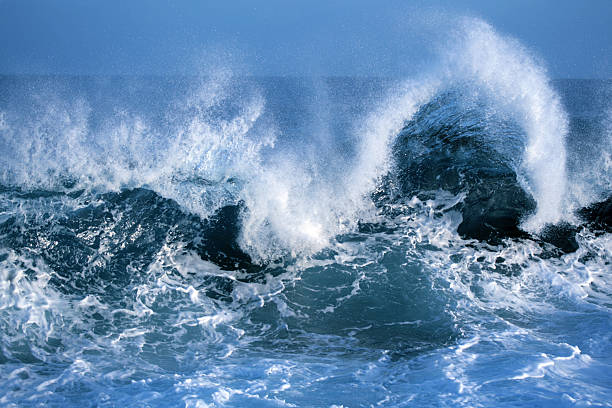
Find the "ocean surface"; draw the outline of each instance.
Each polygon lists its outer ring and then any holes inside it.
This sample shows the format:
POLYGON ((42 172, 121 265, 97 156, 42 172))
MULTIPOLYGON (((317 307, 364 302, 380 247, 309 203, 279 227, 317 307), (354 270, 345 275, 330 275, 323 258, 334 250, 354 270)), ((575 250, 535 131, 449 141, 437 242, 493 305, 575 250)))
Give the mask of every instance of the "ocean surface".
POLYGON ((530 53, 481 22, 464 29, 459 44, 444 54, 439 66, 412 79, 263 77, 236 76, 226 66, 194 77, 0 76, 0 405, 8 407, 516 407, 612 406, 612 80, 551 80, 530 53))

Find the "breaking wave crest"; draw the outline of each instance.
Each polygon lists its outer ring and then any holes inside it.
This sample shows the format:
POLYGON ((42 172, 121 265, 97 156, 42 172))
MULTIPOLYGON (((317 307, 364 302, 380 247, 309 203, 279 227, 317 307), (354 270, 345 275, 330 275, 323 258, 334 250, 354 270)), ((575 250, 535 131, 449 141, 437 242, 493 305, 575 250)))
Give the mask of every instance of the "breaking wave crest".
POLYGON ((0 231, 0 404, 39 402, 57 406, 131 404, 203 406, 381 405, 504 406, 558 400, 577 405, 604 404, 610 400, 611 263, 609 153, 602 140, 611 135, 607 105, 592 133, 584 133, 567 92, 560 97, 541 64, 525 48, 478 19, 463 19, 452 27, 439 47, 438 64, 418 77, 405 80, 328 78, 319 79, 243 78, 223 69, 198 78, 1 78, 0 135, 0 231), (599 158, 580 168, 584 151, 600 153, 599 158))

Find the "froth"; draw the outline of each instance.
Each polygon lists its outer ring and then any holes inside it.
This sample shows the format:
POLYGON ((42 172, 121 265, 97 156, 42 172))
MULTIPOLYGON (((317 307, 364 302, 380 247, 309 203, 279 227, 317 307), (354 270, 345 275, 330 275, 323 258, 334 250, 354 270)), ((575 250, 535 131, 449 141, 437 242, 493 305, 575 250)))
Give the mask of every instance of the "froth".
POLYGON ((487 95, 495 109, 518 123, 526 134, 524 152, 517 169, 524 186, 537 200, 537 211, 522 225, 530 231, 564 218, 566 182, 564 138, 567 132, 567 120, 559 99, 549 84, 545 70, 520 44, 495 32, 491 26, 479 20, 462 20, 450 33, 452 39, 440 48, 440 64, 418 79, 394 84, 382 103, 373 103, 369 116, 353 118, 354 154, 330 153, 327 138, 334 137, 324 105, 314 108, 321 134, 312 136, 313 145, 306 149, 299 143, 273 147, 278 134, 274 127, 262 123, 266 103, 256 86, 241 83, 228 72, 222 70, 211 75, 168 113, 166 124, 161 130, 136 113, 120 112, 96 133, 91 130, 91 108, 82 100, 71 104, 56 100, 42 104, 36 110, 43 113, 29 119, 24 127, 11 122, 10 112, 0 116, 0 142, 7 153, 3 158, 2 183, 33 187, 54 188, 68 179, 85 188, 119 189, 126 187, 149 187, 166 197, 174 199, 191 212, 207 217, 226 204, 245 203, 240 244, 257 261, 264 262, 288 255, 309 255, 325 247, 334 236, 353 229, 361 217, 368 216, 373 205, 368 195, 376 188, 378 179, 390 170, 390 145, 403 126, 423 104, 445 89, 461 87, 487 95))
POLYGON ((0 142, 6 154, 2 158, 2 183, 27 188, 62 189, 67 185, 90 190, 114 191, 122 188, 149 187, 166 197, 174 199, 187 209, 204 217, 208 216, 221 206, 239 201, 234 180, 249 174, 258 166, 260 149, 274 142, 274 129, 256 125, 264 110, 264 100, 254 87, 245 87, 239 92, 232 87, 231 75, 222 71, 208 77, 190 91, 185 100, 177 101, 167 114, 165 126, 161 128, 152 125, 137 112, 118 111, 98 128, 92 127, 92 108, 82 99, 71 104, 58 98, 34 97, 34 114, 18 112, 3 113, 0 128, 0 142))
POLYGON ((354 142, 357 146, 356 153, 346 164, 338 165, 343 157, 329 157, 328 151, 321 151, 320 155, 336 162, 317 161, 317 149, 326 149, 326 142, 315 148, 315 157, 304 155, 299 151, 282 151, 262 169, 262 173, 253 179, 245 189, 244 199, 247 209, 243 226, 241 244, 256 260, 265 261, 281 257, 286 254, 295 255, 309 255, 324 248, 334 236, 352 230, 359 219, 372 215, 373 206, 369 195, 375 187, 379 177, 389 171, 390 155, 390 144, 403 125, 430 96, 434 86, 427 81, 419 82, 406 82, 388 94, 379 107, 366 117, 354 123, 354 142))
POLYGON ((523 223, 523 228, 535 232, 548 223, 555 223, 563 219, 565 214, 566 172, 566 161, 565 138, 567 134, 568 123, 567 116, 556 93, 551 86, 545 70, 528 51, 516 41, 502 36, 486 23, 478 20, 468 19, 461 24, 458 33, 458 46, 446 54, 447 74, 451 82, 458 81, 474 82, 479 90, 484 90, 493 101, 497 109, 508 115, 522 127, 526 134, 525 149, 520 168, 525 181, 524 186, 534 197, 537 203, 537 212, 523 223))

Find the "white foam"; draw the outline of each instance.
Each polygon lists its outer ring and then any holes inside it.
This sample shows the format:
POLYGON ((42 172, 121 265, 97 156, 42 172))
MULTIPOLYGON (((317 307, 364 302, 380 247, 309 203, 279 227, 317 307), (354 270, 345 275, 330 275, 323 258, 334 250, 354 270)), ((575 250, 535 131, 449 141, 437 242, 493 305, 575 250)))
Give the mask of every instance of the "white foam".
POLYGON ((466 19, 455 33, 457 39, 452 44, 454 49, 445 54, 447 77, 450 82, 463 81, 473 82, 481 90, 486 91, 498 109, 511 116, 525 131, 527 138, 521 166, 525 173, 525 187, 534 197, 537 203, 537 212, 523 223, 523 228, 535 232, 548 223, 556 223, 565 217, 566 171, 566 161, 565 138, 567 134, 568 120, 559 98, 551 86, 544 67, 520 44, 516 41, 498 34, 488 23, 475 19, 466 19))
MULTIPOLYGON (((257 261, 273 260, 286 254, 297 255, 308 255, 323 249, 334 236, 348 231, 354 228, 358 219, 373 208, 369 195, 376 186, 379 177, 388 171, 390 160, 390 144, 403 125, 432 94, 435 84, 425 82, 407 82, 390 93, 380 107, 365 118, 357 121, 355 125, 357 136, 355 142, 358 146, 356 156, 344 165, 317 161, 308 156, 300 156, 300 152, 282 152, 272 161, 262 168, 260 173, 247 185, 243 197, 248 209, 242 229, 241 244, 257 261)), ((323 144, 317 148, 325 149, 327 145, 323 144)))
POLYGON ((354 120, 356 153, 348 163, 345 156, 330 154, 325 139, 330 136, 329 116, 322 105, 311 111, 317 113, 321 135, 311 138, 318 143, 308 151, 288 147, 273 150, 264 163, 262 150, 275 144, 276 130, 268 126, 258 127, 266 103, 257 89, 246 89, 237 95, 231 73, 225 70, 215 72, 182 103, 174 114, 178 119, 169 134, 160 134, 140 116, 125 111, 107 125, 102 134, 90 134, 90 109, 84 101, 68 103, 52 99, 40 104, 41 115, 28 119, 26 127, 13 127, 8 113, 0 116, 0 143, 9 146, 10 156, 3 159, 3 182, 36 187, 54 187, 60 174, 76 178, 80 186, 115 190, 125 187, 147 186, 205 218, 222 206, 244 200, 246 207, 240 244, 257 261, 267 261, 287 255, 308 255, 323 249, 335 235, 354 229, 358 219, 373 209, 369 196, 390 166, 390 145, 406 121, 440 90, 467 82, 490 97, 498 108, 520 124, 527 135, 521 166, 526 187, 537 201, 537 212, 523 224, 526 229, 537 230, 547 223, 555 223, 564 218, 566 181, 564 139, 567 132, 567 119, 557 96, 550 86, 544 68, 518 43, 495 32, 493 28, 480 20, 468 19, 458 24, 441 50, 440 65, 419 79, 404 82, 392 89, 383 103, 374 105, 370 114, 354 120), (217 112, 231 106, 231 117, 219 117, 217 112))
POLYGON ((566 155, 564 142, 567 132, 568 120, 558 97, 551 87, 545 70, 531 54, 517 42, 499 34, 487 23, 474 19, 464 19, 452 33, 452 39, 441 47, 440 65, 418 80, 405 82, 391 90, 389 97, 366 117, 355 122, 358 132, 356 157, 344 167, 333 166, 329 169, 295 152, 262 169, 263 173, 248 187, 245 199, 249 211, 243 230, 242 245, 258 260, 274 259, 289 251, 292 255, 316 252, 328 244, 330 238, 353 227, 358 217, 363 215, 370 203, 366 196, 375 189, 378 178, 390 169, 391 143, 407 120, 438 92, 453 87, 470 87, 477 92, 485 95, 498 113, 515 121, 525 131, 524 154, 518 161, 519 179, 537 202, 537 211, 523 223, 523 228, 536 232, 549 223, 556 223, 568 216, 566 197, 566 155))
POLYGON ((2 159, 2 182, 29 188, 61 189, 65 178, 76 180, 78 188, 110 190, 148 186, 164 196, 175 200, 191 211, 205 217, 215 212, 218 207, 238 200, 233 184, 227 182, 232 178, 247 178, 259 164, 260 149, 273 143, 275 135, 273 129, 265 129, 256 134, 254 128, 264 109, 264 100, 256 89, 243 89, 239 96, 233 88, 231 73, 221 71, 204 79, 177 108, 169 114, 174 116, 166 134, 150 125, 136 113, 122 112, 109 119, 98 133, 94 133, 90 123, 92 116, 91 108, 81 99, 71 104, 56 97, 35 97, 37 114, 28 118, 11 117, 7 112, 0 117, 0 145, 6 146, 7 154, 2 159), (231 117, 220 117, 215 113, 220 110, 231 111, 231 117))

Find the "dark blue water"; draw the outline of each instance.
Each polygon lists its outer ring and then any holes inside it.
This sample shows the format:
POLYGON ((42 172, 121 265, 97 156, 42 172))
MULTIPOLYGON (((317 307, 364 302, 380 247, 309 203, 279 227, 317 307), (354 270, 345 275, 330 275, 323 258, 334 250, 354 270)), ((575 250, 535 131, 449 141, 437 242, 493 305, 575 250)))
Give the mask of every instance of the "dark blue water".
POLYGON ((612 82, 584 80, 549 81, 543 70, 484 24, 467 33, 463 49, 446 60, 450 70, 436 70, 414 79, 322 78, 243 78, 222 70, 203 77, 0 77, 0 406, 184 406, 191 407, 224 406, 609 406, 612 399, 612 242, 609 198, 612 193, 612 82))

